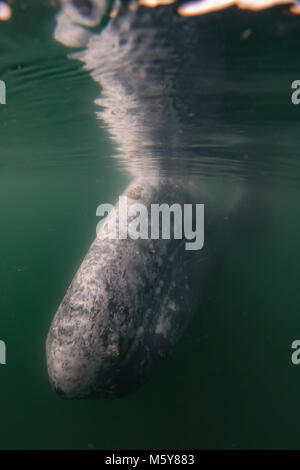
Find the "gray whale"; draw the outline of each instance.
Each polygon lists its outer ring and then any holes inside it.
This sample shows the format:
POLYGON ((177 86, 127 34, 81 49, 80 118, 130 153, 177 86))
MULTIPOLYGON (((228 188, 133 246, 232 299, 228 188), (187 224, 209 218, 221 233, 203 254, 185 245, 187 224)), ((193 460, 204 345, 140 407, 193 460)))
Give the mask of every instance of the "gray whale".
MULTIPOLYGON (((224 215, 231 213, 231 196, 224 213, 216 210, 214 200, 208 196, 207 188, 203 184, 202 193, 208 208, 205 231, 205 247, 197 252, 185 250, 185 240, 104 239, 95 239, 76 274, 55 316, 49 331, 47 341, 47 359, 49 375, 52 385, 60 396, 68 398, 101 398, 122 396, 138 388, 151 375, 162 359, 168 355, 182 334, 193 314, 209 278, 209 274, 216 258, 216 239, 221 236, 222 228, 226 222, 224 215)), ((128 205, 136 203, 136 195, 131 199, 137 187, 142 190, 137 201, 148 207, 152 204, 190 203, 196 196, 201 199, 201 191, 190 182, 164 178, 152 180, 138 179, 133 181, 124 194, 128 196, 128 205)), ((241 197, 236 193, 236 201, 241 197)))
MULTIPOLYGON (((211 119, 218 114, 222 122, 222 96, 212 93, 209 77, 217 69, 216 84, 221 80, 224 59, 218 36, 218 22, 177 18, 171 9, 129 8, 128 2, 123 2, 120 11, 100 33, 84 33, 81 29, 69 32, 73 21, 64 9, 59 17, 56 38, 67 44, 69 40, 77 47, 80 43, 85 49, 72 55, 82 61, 93 77, 103 88, 101 99, 97 101, 102 109, 99 113, 119 147, 133 180, 126 192, 130 195, 136 186, 144 188, 138 200, 148 207, 154 203, 204 203, 206 208, 204 249, 196 253, 183 250, 184 242, 177 240, 95 240, 78 270, 52 322, 47 339, 47 362, 50 381, 59 395, 66 398, 91 398, 120 397, 138 388, 153 372, 179 339, 198 305, 218 253, 223 227, 230 216, 239 209, 245 189, 239 181, 223 186, 221 179, 191 178, 185 159, 180 160, 180 153, 188 151, 199 153, 199 142, 206 137, 213 142, 216 136, 210 125, 211 119), (197 75, 199 63, 201 64, 202 75, 197 75)), ((82 24, 95 26, 93 21, 83 18, 82 24)))
MULTIPOLYGON (((199 266, 200 257, 204 273, 208 258, 206 252, 186 252, 183 240, 105 239, 96 239, 89 250, 71 284, 55 316, 47 338, 47 356, 49 375, 54 388, 61 396, 73 398, 113 397, 123 395, 136 388, 150 376, 160 359, 166 356, 179 337, 192 315, 197 297, 194 291, 200 280, 195 269, 195 257, 199 266)), ((138 198, 139 203, 143 203, 147 207, 154 203, 158 204, 177 201, 183 198, 186 203, 189 199, 184 188, 167 179, 159 179, 158 181, 140 180, 134 181, 127 190, 129 206, 136 202, 136 196, 130 197, 137 187, 142 191, 138 198)))

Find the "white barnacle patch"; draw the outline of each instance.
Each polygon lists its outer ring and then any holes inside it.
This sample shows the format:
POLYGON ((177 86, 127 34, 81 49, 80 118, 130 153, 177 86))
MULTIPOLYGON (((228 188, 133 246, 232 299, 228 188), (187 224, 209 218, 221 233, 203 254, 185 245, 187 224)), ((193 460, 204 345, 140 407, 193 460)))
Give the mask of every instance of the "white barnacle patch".
POLYGON ((162 258, 160 256, 157 260, 157 262, 158 266, 162 266, 163 262, 162 258))
POLYGON ((137 332, 137 335, 135 336, 139 337, 142 336, 144 332, 144 328, 142 326, 140 327, 139 328, 137 332))
POLYGON ((167 316, 161 315, 158 320, 155 331, 156 334, 161 334, 166 337, 167 337, 169 331, 171 327, 170 321, 167 316))
POLYGON ((168 306, 169 309, 173 311, 176 311, 176 305, 174 301, 169 301, 168 306))

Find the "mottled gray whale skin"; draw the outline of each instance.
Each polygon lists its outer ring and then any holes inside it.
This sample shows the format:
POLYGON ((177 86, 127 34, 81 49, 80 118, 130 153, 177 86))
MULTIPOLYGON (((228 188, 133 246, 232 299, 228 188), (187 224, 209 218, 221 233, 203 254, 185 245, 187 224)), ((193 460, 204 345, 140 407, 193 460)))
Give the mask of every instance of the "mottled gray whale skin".
MULTIPOLYGON (((49 332, 47 342, 47 358, 49 375, 54 388, 61 396, 72 398, 113 397, 123 395, 136 388, 150 376, 160 359, 168 353, 181 334, 192 314, 196 297, 193 282, 199 284, 199 275, 195 276, 193 269, 195 257, 201 257, 203 266, 208 258, 199 251, 197 255, 193 252, 186 251, 184 240, 109 239, 101 240, 96 238, 83 261, 56 314, 49 332)), ((141 180, 134 181, 124 194, 128 196, 128 206, 137 202, 142 203, 147 207, 154 203, 189 202, 188 195, 182 183, 178 184, 172 180, 163 178, 152 182, 141 180)))

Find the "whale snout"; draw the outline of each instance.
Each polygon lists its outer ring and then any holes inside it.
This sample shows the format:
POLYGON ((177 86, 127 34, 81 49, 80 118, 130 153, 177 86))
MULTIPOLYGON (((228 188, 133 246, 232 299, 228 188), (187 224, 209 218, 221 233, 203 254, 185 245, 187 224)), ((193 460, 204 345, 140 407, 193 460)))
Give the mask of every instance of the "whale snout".
POLYGON ((115 395, 113 385, 108 379, 107 369, 113 367, 116 357, 115 346, 111 346, 110 352, 104 351, 102 357, 98 357, 97 361, 83 351, 80 351, 76 345, 63 346, 59 347, 52 338, 48 335, 47 344, 47 364, 50 381, 54 389, 59 396, 63 398, 77 399, 84 398, 105 398, 115 395))
POLYGON ((92 372, 87 360, 77 347, 73 344, 65 345, 60 346, 57 340, 49 335, 47 341, 47 364, 50 381, 54 389, 58 394, 60 396, 66 398, 78 398, 86 396, 91 380, 92 372))
MULTIPOLYGON (((47 364, 49 377, 51 383, 54 389, 60 397, 74 399, 100 397, 110 396, 113 392, 113 384, 107 379, 108 375, 107 371, 114 367, 118 358, 118 346, 116 340, 107 346, 104 343, 104 338, 98 335, 95 336, 96 327, 88 322, 81 321, 79 326, 78 318, 73 323, 72 327, 67 328, 65 324, 61 325, 61 318, 66 318, 64 312, 60 306, 58 313, 59 322, 54 321, 48 334, 46 345, 47 364)), ((68 323, 72 323, 71 318, 68 323)))

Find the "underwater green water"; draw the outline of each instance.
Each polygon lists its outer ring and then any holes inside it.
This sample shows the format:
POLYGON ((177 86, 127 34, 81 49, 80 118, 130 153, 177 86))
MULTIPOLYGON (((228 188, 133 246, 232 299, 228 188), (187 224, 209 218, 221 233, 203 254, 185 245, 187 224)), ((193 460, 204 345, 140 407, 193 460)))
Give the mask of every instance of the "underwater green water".
MULTIPOLYGON (((252 145, 251 151, 261 156, 256 166, 261 177, 249 183, 255 196, 249 209, 224 232, 224 249, 198 311, 179 344, 150 381, 132 395, 121 399, 93 401, 65 401, 57 397, 49 385, 45 357, 45 341, 50 322, 73 276, 95 235, 96 207, 103 202, 114 202, 131 179, 114 158, 114 144, 95 118, 96 107, 92 102, 99 94, 99 88, 77 62, 66 60, 66 50, 51 39, 54 24, 53 11, 41 8, 25 24, 23 13, 7 24, 0 24, 0 78, 7 84, 7 104, 0 107, 0 248, 0 338, 7 344, 7 364, 0 367, 0 449, 186 449, 300 448, 299 421, 300 366, 291 363, 291 342, 300 338, 300 305, 299 282, 300 191, 299 138, 300 108, 292 107, 289 101, 290 77, 300 78, 300 65, 286 75, 287 101, 276 115, 276 132, 285 136, 280 149, 280 165, 271 173, 270 156, 260 139, 252 145), (253 230, 244 222, 251 219, 253 230)), ((262 121, 258 119, 257 126, 253 122, 253 133, 260 134, 262 121)), ((233 177, 225 162, 224 179, 233 177)))

